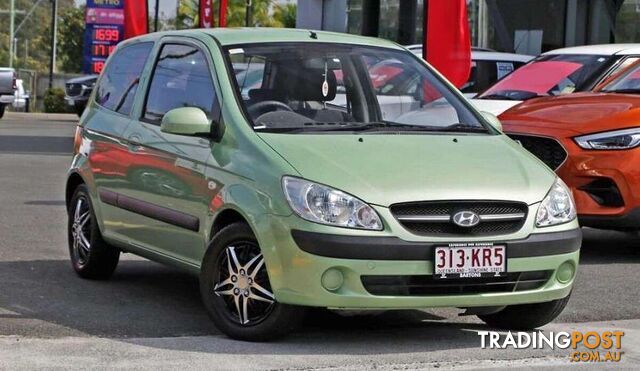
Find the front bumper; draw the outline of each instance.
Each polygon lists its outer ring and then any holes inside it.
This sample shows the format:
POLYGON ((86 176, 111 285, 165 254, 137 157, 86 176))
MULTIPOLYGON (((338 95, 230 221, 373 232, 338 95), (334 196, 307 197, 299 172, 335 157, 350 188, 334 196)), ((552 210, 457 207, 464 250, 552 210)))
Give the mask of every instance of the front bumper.
POLYGON ((505 129, 512 135, 522 135, 536 137, 550 138, 560 143, 567 154, 567 158, 559 167, 556 172, 572 190, 576 203, 580 224, 584 226, 609 229, 636 230, 640 229, 640 174, 637 170, 637 165, 640 161, 640 149, 612 151, 594 150, 584 150, 576 144, 573 138, 581 134, 570 130, 505 123, 505 129))
POLYGON ((509 273, 544 271, 550 273, 547 280, 534 289, 517 291, 512 290, 471 293, 451 293, 435 295, 375 295, 370 293, 363 282, 363 277, 382 276, 411 276, 430 277, 434 273, 433 246, 446 244, 442 242, 407 241, 383 232, 363 232, 315 225, 304 221, 295 216, 283 217, 269 215, 257 219, 256 231, 267 265, 272 288, 278 302, 296 305, 349 309, 404 309, 408 308, 496 306, 542 302, 563 298, 569 294, 578 264, 581 233, 574 221, 563 231, 531 234, 527 237, 515 239, 496 238, 494 242, 507 244, 507 269, 509 273), (569 278, 560 279, 559 267, 570 265, 573 270, 569 278))

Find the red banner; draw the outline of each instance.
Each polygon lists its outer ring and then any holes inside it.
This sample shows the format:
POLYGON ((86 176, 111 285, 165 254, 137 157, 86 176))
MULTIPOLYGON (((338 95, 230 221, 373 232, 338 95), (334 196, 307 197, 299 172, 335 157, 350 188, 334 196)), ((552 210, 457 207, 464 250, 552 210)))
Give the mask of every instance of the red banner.
POLYGON ((213 0, 199 0, 199 27, 204 28, 209 28, 213 27, 213 19, 214 21, 213 12, 213 0))
POLYGON ((148 33, 148 7, 147 0, 124 0, 124 34, 126 39, 148 33))
POLYGON ((423 57, 435 68, 457 87, 462 87, 468 80, 471 67, 471 49, 469 24, 466 5, 466 0, 425 0, 426 13, 424 30, 425 30, 423 50, 423 57))

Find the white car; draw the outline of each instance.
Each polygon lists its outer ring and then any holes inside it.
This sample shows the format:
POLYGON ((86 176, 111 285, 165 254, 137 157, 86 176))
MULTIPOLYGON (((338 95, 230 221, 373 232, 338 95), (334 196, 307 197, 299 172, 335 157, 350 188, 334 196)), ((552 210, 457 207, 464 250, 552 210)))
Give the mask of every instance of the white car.
POLYGON ((480 94, 472 101, 478 109, 498 115, 525 100, 542 96, 552 96, 592 90, 598 83, 632 63, 640 59, 640 44, 607 44, 572 47, 545 52, 526 65, 496 83, 480 94))
MULTIPOLYGON (((474 97, 477 93, 481 92, 498 81, 534 58, 533 56, 527 55, 497 52, 490 49, 472 47, 471 56, 472 64, 468 82, 460 89, 468 98, 474 97)), ((407 46, 407 49, 422 58, 422 45, 417 44, 407 46)))

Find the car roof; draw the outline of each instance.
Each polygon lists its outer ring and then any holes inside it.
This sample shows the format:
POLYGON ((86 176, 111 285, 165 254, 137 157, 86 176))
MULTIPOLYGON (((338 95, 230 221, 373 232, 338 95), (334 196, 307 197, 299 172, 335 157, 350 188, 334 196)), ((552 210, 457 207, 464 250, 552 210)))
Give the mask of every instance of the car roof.
MULTIPOLYGON (((510 61, 521 62, 525 63, 533 59, 534 57, 529 55, 509 53, 498 52, 487 49, 472 47, 471 56, 472 61, 473 60, 500 61, 510 61)), ((415 54, 420 55, 422 52, 422 45, 417 44, 405 46, 405 47, 415 54)))
POLYGON ((223 46, 253 43, 278 42, 321 42, 353 44, 401 49, 399 45, 393 42, 382 39, 342 33, 301 29, 275 28, 223 28, 193 29, 173 31, 166 31, 148 34, 131 39, 129 40, 156 40, 165 36, 180 36, 209 35, 213 37, 223 46))
POLYGON ((610 44, 588 45, 570 47, 552 50, 544 53, 542 55, 574 54, 601 55, 627 55, 640 53, 640 44, 627 43, 629 44, 610 44))

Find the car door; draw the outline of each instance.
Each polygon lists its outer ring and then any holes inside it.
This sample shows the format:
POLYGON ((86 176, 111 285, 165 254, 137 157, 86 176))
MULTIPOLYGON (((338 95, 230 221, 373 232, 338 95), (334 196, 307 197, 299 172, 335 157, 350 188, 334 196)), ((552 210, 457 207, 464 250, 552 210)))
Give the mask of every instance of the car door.
POLYGON ((131 114, 143 69, 153 48, 154 42, 138 42, 119 48, 109 61, 97 85, 93 103, 84 120, 84 136, 89 140, 88 162, 97 190, 103 235, 125 241, 132 224, 128 222, 129 214, 117 206, 116 195, 120 193, 127 193, 129 188, 128 169, 133 161, 131 147, 123 137, 126 130, 131 121, 131 114))
POLYGON ((160 45, 152 72, 150 76, 140 119, 130 125, 125 136, 129 142, 136 142, 135 163, 128 174, 131 185, 130 207, 142 219, 130 238, 139 246, 193 265, 199 265, 206 242, 201 231, 205 227, 202 222, 207 216, 209 203, 217 187, 215 181, 207 178, 207 161, 211 156, 212 139, 200 136, 185 136, 163 133, 160 127, 162 117, 170 110, 181 107, 199 107, 211 119, 218 118, 220 110, 214 83, 213 64, 206 46, 193 39, 175 38, 164 38, 160 45))

